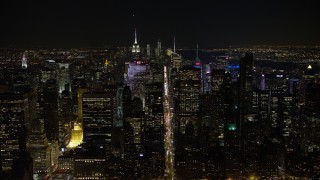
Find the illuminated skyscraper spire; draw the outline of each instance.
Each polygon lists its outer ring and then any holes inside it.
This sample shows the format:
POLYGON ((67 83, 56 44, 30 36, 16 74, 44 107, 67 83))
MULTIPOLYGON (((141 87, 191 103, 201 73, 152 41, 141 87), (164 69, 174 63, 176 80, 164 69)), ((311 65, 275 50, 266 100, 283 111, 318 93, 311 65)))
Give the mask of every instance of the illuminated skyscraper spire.
POLYGON ((133 43, 137 44, 137 38, 136 27, 135 29, 135 42, 133 43))
POLYGON ((140 48, 138 43, 137 42, 137 36, 136 27, 135 30, 135 39, 134 43, 132 47, 132 53, 140 53, 140 48))
POLYGON ((26 51, 23 53, 22 62, 22 69, 27 69, 27 64, 26 51))
POLYGON ((199 61, 201 61, 199 57, 198 43, 197 42, 196 55, 195 62, 195 66, 193 67, 197 68, 201 68, 201 62, 199 61))

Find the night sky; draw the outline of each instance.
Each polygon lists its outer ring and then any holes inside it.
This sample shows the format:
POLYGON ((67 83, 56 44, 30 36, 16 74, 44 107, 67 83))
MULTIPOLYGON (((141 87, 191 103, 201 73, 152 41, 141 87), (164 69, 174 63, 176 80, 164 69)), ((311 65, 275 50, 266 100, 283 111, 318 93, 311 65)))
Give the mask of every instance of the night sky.
POLYGON ((138 30, 138 43, 144 45, 148 43, 154 46, 159 38, 167 46, 171 46, 174 34, 177 41, 177 47, 194 47, 197 42, 203 47, 215 47, 233 45, 315 45, 320 44, 320 11, 315 1, 304 0, 295 2, 278 0, 223 0, 217 2, 212 0, 182 1, 172 2, 168 1, 116 0, 91 0, 86 2, 69 0, 55 1, 45 0, 41 1, 21 1, 0 2, 0 15, 1 19, 0 42, 0 47, 92 47, 112 45, 123 45, 128 46, 133 43, 134 27, 138 30))

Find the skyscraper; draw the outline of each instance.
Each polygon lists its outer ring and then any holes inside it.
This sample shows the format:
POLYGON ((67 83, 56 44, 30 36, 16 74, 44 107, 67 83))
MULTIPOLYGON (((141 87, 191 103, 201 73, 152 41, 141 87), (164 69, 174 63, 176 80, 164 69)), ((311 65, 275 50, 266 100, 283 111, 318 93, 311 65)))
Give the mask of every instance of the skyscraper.
POLYGON ((33 160, 33 170, 34 176, 37 174, 41 174, 43 175, 50 171, 50 165, 51 167, 50 160, 50 150, 47 138, 45 133, 44 130, 43 122, 42 122, 38 119, 34 119, 31 125, 31 132, 28 139, 28 149, 30 150, 31 156, 33 160))
POLYGON ((132 51, 133 55, 135 55, 139 53, 140 53, 140 48, 137 40, 137 36, 136 27, 135 30, 135 39, 134 43, 132 47, 132 51))
POLYGON ((84 138, 83 139, 85 143, 89 146, 93 146, 105 149, 106 153, 110 155, 111 149, 111 135, 114 113, 114 97, 109 93, 98 92, 94 93, 90 92, 86 92, 88 93, 83 93, 82 112, 83 110, 83 134, 84 138))
POLYGON ((179 119, 178 122, 178 126, 180 133, 184 134, 186 129, 186 123, 190 123, 196 126, 198 117, 199 105, 200 82, 200 70, 192 67, 185 67, 180 69, 180 70, 177 74, 177 80, 175 85, 176 97, 177 114, 179 119))
POLYGON ((20 152, 26 149, 26 124, 30 122, 28 98, 28 94, 6 93, 0 93, 0 108, 1 106, 0 115, 0 158, 1 170, 8 171, 12 169, 12 165, 15 158, 17 158, 20 152))
POLYGON ((22 60, 22 64, 20 65, 22 65, 22 69, 27 69, 27 60, 26 53, 27 53, 26 50, 23 54, 22 60))
POLYGON ((245 56, 240 59, 240 67, 239 88, 239 105, 240 115, 239 128, 240 134, 241 136, 242 128, 242 124, 246 121, 246 117, 245 116, 251 113, 251 109, 253 100, 252 101, 253 95, 252 89, 253 79, 253 53, 246 53, 245 56))
POLYGON ((230 89, 231 79, 231 75, 224 70, 222 69, 213 69, 211 74, 212 76, 212 103, 211 116, 212 116, 210 124, 210 129, 212 134, 214 138, 218 138, 223 140, 224 136, 225 124, 229 124, 228 123, 232 118, 232 114, 230 111, 230 107, 228 110, 228 107, 232 106, 228 98, 228 97, 232 96, 230 89))

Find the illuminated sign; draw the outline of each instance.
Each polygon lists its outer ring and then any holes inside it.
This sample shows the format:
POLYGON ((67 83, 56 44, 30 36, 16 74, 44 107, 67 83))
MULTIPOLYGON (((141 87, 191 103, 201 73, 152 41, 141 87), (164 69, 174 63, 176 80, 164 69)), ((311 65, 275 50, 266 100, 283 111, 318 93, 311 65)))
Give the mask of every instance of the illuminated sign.
POLYGON ((200 61, 196 61, 194 67, 197 68, 201 68, 201 64, 200 61))
POLYGON ((238 65, 230 65, 229 64, 228 69, 239 69, 241 67, 238 65))

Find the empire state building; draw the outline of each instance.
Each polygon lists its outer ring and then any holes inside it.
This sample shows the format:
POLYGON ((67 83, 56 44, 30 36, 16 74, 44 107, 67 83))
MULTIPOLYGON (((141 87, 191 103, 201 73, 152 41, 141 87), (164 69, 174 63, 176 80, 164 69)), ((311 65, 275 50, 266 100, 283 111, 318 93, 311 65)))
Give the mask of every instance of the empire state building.
POLYGON ((140 53, 140 49, 139 45, 137 41, 137 37, 136 28, 135 30, 135 39, 134 43, 132 47, 132 53, 135 54, 140 53))

